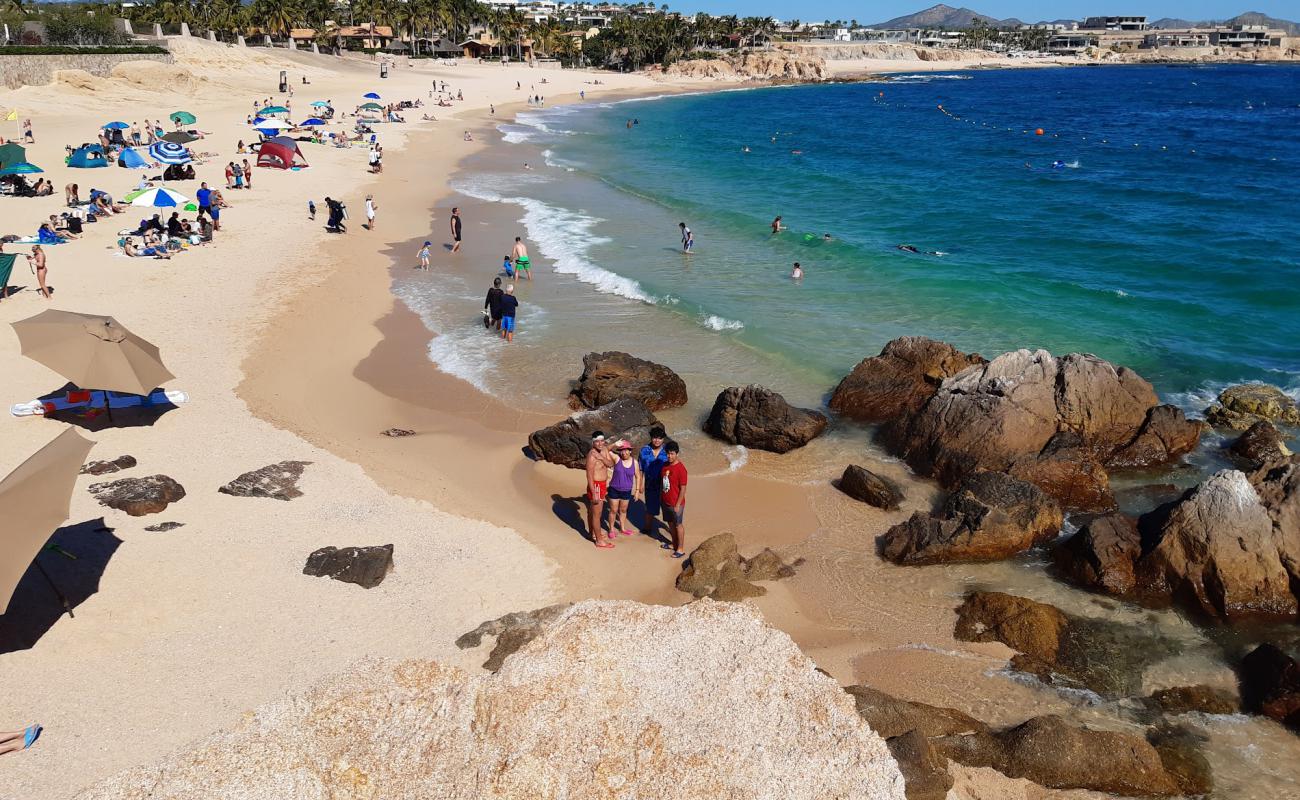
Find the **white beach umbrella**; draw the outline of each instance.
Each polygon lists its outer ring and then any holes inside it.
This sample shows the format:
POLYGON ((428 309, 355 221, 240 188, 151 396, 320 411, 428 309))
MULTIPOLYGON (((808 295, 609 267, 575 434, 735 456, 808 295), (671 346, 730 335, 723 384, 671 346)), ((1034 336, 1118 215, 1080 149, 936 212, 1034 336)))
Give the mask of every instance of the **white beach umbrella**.
POLYGON ((260 130, 265 129, 272 129, 281 130, 295 127, 291 124, 278 118, 266 118, 254 123, 253 127, 260 130))
POLYGON ((134 198, 130 203, 134 206, 159 207, 174 207, 181 208, 190 200, 178 193, 169 189, 160 187, 147 190, 134 198))

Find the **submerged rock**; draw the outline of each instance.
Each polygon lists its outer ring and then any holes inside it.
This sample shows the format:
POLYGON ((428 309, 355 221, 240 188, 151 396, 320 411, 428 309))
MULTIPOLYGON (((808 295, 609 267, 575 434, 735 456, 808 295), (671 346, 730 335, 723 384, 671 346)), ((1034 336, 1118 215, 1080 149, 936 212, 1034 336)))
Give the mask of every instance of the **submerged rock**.
POLYGON ((1276 646, 1265 642, 1244 657, 1237 669, 1240 680, 1243 702, 1247 708, 1283 723, 1296 730, 1300 730, 1300 663, 1276 646))
POLYGON ((1241 704, 1235 696, 1225 690, 1205 685, 1171 687, 1155 691, 1146 700, 1149 705, 1167 714, 1175 716, 1194 712, 1209 714, 1231 714, 1239 712, 1241 704))
POLYGON ((862 360, 836 387, 829 400, 829 408, 843 415, 863 422, 884 422, 915 413, 935 394, 941 381, 955 375, 971 366, 986 363, 980 355, 962 353, 950 344, 923 337, 908 337, 896 338, 886 344, 879 355, 862 360))
POLYGON ((1253 424, 1229 446, 1231 453, 1250 463, 1257 468, 1269 462, 1289 457, 1291 452, 1285 443, 1285 438, 1270 421, 1262 420, 1253 424))
POLYGON ((853 697, 858 714, 880 735, 888 739, 915 730, 930 738, 941 736, 988 732, 988 725, 960 711, 897 698, 870 687, 862 685, 844 686, 845 691, 853 697))
POLYGON ((707 433, 730 443, 778 453, 785 453, 802 446, 823 433, 828 424, 827 418, 818 411, 793 407, 779 394, 757 384, 744 387, 730 387, 719 394, 703 427, 707 433))
POLYGON ((91 484, 87 489, 101 505, 123 511, 132 516, 142 516, 161 512, 171 504, 177 502, 187 496, 184 488, 172 478, 164 475, 154 475, 140 478, 128 478, 102 483, 91 484))
POLYGON ((955 782, 948 769, 948 761, 920 731, 913 730, 904 734, 887 739, 887 744, 899 767, 905 782, 905 795, 908 800, 944 800, 955 782))
POLYGON ((416 798, 524 800, 562 796, 572 800, 605 800, 612 797, 667 798, 743 798, 904 800, 904 781, 884 741, 858 717, 848 696, 801 653, 788 636, 768 626, 758 612, 742 605, 702 601, 677 608, 608 601, 584 601, 568 609, 503 664, 499 672, 471 674, 429 661, 366 661, 351 671, 246 714, 232 730, 214 735, 156 763, 128 770, 82 793, 81 800, 122 800, 139 797, 223 797, 256 800, 311 798, 416 798))
POLYGON ((570 394, 570 405, 575 408, 594 409, 619 399, 628 398, 639 401, 651 411, 655 411, 685 405, 688 399, 685 382, 668 367, 621 352, 611 351, 602 353, 591 353, 583 357, 584 370, 570 394))
POLYGON ((881 552, 885 558, 896 563, 914 565, 1003 559, 1050 539, 1059 532, 1064 517, 1058 504, 1035 486, 1002 473, 980 472, 967 477, 936 515, 918 511, 906 521, 890 528, 881 538, 881 552))
POLYGON ((753 582, 777 580, 795 575, 793 565, 785 564, 776 553, 766 548, 754 557, 747 559, 740 555, 734 535, 728 532, 711 537, 700 544, 687 558, 675 584, 678 590, 700 597, 709 597, 715 600, 736 601, 766 594, 766 589, 753 582))
POLYGON ((217 490, 221 493, 238 497, 257 497, 288 501, 304 495, 297 485, 306 466, 312 463, 305 461, 283 461, 242 474, 217 490))
POLYGON ((658 419, 639 401, 625 397, 595 409, 575 413, 560 422, 534 432, 528 437, 528 445, 535 458, 575 469, 584 469, 586 457, 591 447, 591 435, 596 431, 602 431, 610 441, 620 437, 629 439, 636 449, 649 442, 649 429, 659 424, 658 419))
POLYGON ((353 583, 368 589, 378 586, 393 568, 393 544, 380 546, 352 547, 338 548, 330 546, 316 550, 310 554, 303 569, 305 575, 331 578, 338 581, 353 583))
POLYGON ((1075 534, 1056 547, 1053 552, 1058 569, 1075 582, 1089 589, 1121 597, 1133 596, 1137 590, 1136 563, 1141 554, 1141 536, 1134 518, 1114 512, 1097 518, 1088 522, 1075 534))
POLYGON ((1292 397, 1276 387, 1260 383, 1230 386, 1222 391, 1215 402, 1205 410, 1206 419, 1211 425, 1244 431, 1260 420, 1300 426, 1300 408, 1292 397))
POLYGON ((1208 794, 1213 788, 1212 770, 1208 761, 1201 751, 1206 739, 1184 726, 1167 723, 1162 723, 1146 731, 1146 739, 1155 748, 1166 771, 1173 779, 1179 793, 1188 796, 1199 796, 1208 794))
POLYGON ((840 490, 851 497, 872 506, 885 510, 896 510, 903 499, 902 493, 894 483, 861 466, 851 464, 845 470, 837 485, 840 490))
POLYGON ((115 459, 90 461, 81 467, 78 474, 101 475, 114 473, 137 466, 137 460, 129 455, 122 455, 115 459))

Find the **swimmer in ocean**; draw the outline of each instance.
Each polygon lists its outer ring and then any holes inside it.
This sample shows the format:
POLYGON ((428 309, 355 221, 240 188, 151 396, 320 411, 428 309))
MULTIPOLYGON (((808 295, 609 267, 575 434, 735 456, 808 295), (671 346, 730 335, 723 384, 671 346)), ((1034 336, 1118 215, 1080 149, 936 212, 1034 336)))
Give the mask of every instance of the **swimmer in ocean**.
POLYGON ((824 233, 822 238, 824 242, 828 242, 832 241, 832 236, 828 233, 824 233))
POLYGON ((899 244, 896 249, 903 251, 916 254, 919 254, 920 251, 915 247, 909 244, 899 244))
POLYGON ((801 280, 803 276, 803 269, 801 266, 800 262, 794 262, 792 272, 790 276, 792 280, 801 280))
POLYGON ((915 254, 923 254, 938 257, 945 255, 945 253, 941 251, 921 251, 913 245, 907 244, 900 244, 895 247, 902 251, 915 254))
POLYGON ((771 230, 774 235, 786 229, 782 222, 782 217, 777 215, 771 224, 771 230))

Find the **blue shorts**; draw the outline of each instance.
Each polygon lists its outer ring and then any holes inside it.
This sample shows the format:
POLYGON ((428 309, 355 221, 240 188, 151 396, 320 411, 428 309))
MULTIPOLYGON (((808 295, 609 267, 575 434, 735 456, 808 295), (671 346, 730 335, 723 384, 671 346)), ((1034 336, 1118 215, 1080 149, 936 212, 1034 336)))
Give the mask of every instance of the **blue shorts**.
POLYGON ((631 500, 631 490, 619 489, 609 488, 607 496, 609 500, 631 500))
POLYGON ((644 497, 644 503, 647 516, 656 516, 660 514, 660 494, 647 491, 644 497))
POLYGON ((664 504, 662 507, 662 514, 664 521, 670 524, 680 524, 684 522, 684 502, 679 513, 674 507, 664 504))
POLYGON ((515 316, 506 316, 501 318, 501 326, 503 331, 513 333, 515 328, 515 316))

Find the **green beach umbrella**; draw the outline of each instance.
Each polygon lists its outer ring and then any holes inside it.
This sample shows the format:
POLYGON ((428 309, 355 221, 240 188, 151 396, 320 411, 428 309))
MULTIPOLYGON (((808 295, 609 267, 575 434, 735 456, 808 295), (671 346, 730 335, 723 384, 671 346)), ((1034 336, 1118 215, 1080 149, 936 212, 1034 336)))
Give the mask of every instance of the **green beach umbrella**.
POLYGON ((196 117, 192 113, 185 111, 177 111, 170 114, 170 119, 174 122, 178 122, 182 124, 194 124, 196 121, 196 117))
POLYGON ((0 169, 0 175, 17 175, 42 173, 44 170, 35 165, 28 162, 19 162, 7 165, 2 169, 0 169))
POLYGON ((258 114, 263 116, 271 114, 276 114, 281 113, 288 114, 290 110, 282 106, 272 106, 263 108, 258 111, 258 114))
POLYGON ((377 111, 383 111, 383 107, 377 103, 372 102, 368 102, 360 106, 361 109, 377 111))

